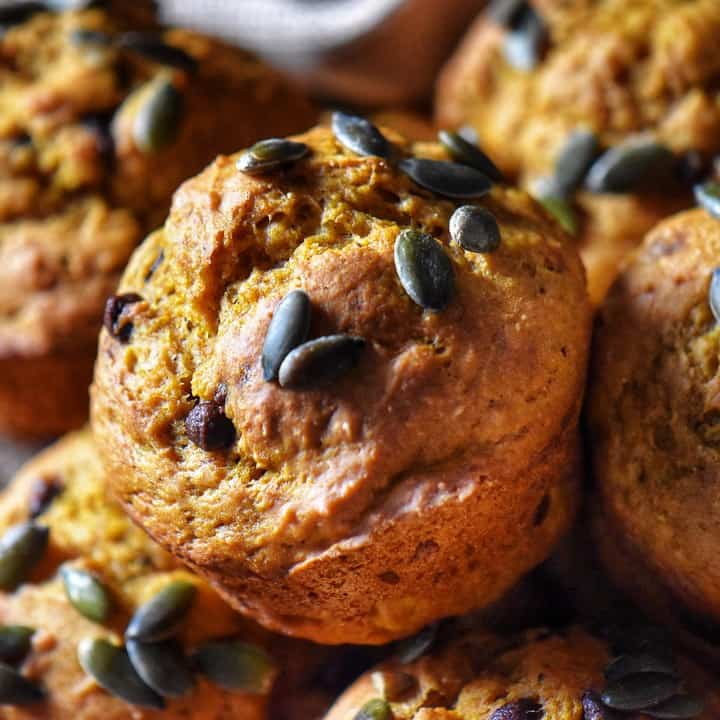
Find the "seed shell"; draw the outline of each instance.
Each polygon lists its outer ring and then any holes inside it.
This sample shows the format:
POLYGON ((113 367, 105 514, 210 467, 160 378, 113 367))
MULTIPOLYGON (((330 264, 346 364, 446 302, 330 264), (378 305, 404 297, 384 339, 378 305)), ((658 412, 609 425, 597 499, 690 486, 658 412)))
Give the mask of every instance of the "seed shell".
POLYGON ((308 146, 301 143, 279 138, 271 138, 257 143, 242 154, 236 165, 237 169, 243 172, 251 174, 259 174, 276 169, 297 161, 306 156, 309 152, 308 146))
POLYGON ((720 219, 720 183, 713 181, 694 186, 694 192, 695 198, 699 206, 706 210, 713 217, 720 219))
POLYGON ((32 570, 40 561, 43 557, 48 544, 49 532, 48 528, 31 522, 27 522, 13 526, 7 530, 0 540, 0 589, 6 591, 14 590, 20 583, 24 581, 32 570))
POLYGON ((426 309, 441 311, 446 307, 452 298, 455 288, 454 272, 451 261, 441 246, 432 236, 416 230, 409 229, 401 231, 395 242, 394 255, 396 271, 403 288, 415 303, 426 309))
POLYGON ((677 673, 675 665, 671 658, 663 657, 648 653, 639 653, 620 656, 610 663, 605 672, 605 677, 608 682, 613 682, 621 679, 629 675, 633 675, 647 672, 665 674, 673 677, 677 677, 677 673))
POLYGON ((0 663, 0 705, 23 706, 41 702, 44 698, 44 694, 40 688, 35 685, 14 669, 4 663, 0 663))
POLYGON ((405 664, 413 663, 428 652, 437 638, 438 628, 438 624, 432 624, 427 626, 414 635, 398 642, 396 646, 395 656, 400 663, 405 664))
POLYGON ((112 606, 111 597, 104 585, 90 572, 65 564, 60 569, 60 574, 67 597, 76 610, 85 617, 99 623, 104 622, 110 614, 112 606))
POLYGON ((681 694, 676 696, 649 709, 644 711, 647 716, 661 720, 689 720, 698 716, 704 711, 704 704, 702 700, 696 697, 685 694, 681 694))
POLYGON ((337 140, 346 147, 359 155, 368 156, 388 157, 391 149, 390 144, 377 127, 365 118, 335 111, 332 116, 332 129, 337 140))
POLYGON ((464 199, 483 196, 489 192, 492 187, 492 182, 485 174, 469 166, 451 162, 414 158, 406 158, 397 163, 400 170, 406 174, 417 184, 426 189, 449 198, 464 199))
POLYGON ((144 643, 133 640, 127 640, 126 649, 131 663, 142 680, 151 688, 161 696, 173 698, 185 695, 192 690, 195 682, 188 663, 178 642, 174 640, 152 643, 144 643))
POLYGON ((492 161, 477 145, 466 140, 460 133, 442 130, 437 134, 440 142, 455 162, 477 169, 495 182, 504 182, 503 174, 492 161))
POLYGON ((31 647, 31 639, 35 631, 34 628, 17 625, 0 626, 0 663, 12 664, 20 662, 25 658, 30 651, 31 647))
POLYGON ((566 199, 573 194, 576 189, 581 186, 599 151, 599 145, 597 137, 592 131, 577 129, 570 134, 556 157, 553 177, 554 187, 558 196, 566 199))
POLYGON ((608 683, 600 698, 604 704, 614 709, 626 711, 638 711, 646 709, 669 699, 679 691, 681 681, 676 677, 664 674, 648 672, 624 677, 624 678, 608 683))
POLYGON ((284 297, 277 307, 268 328, 263 347, 261 360, 264 380, 269 381, 276 380, 281 365, 286 356, 296 347, 305 342, 310 328, 311 312, 311 304, 309 296, 303 290, 293 290, 284 297))
POLYGON ((254 645, 231 640, 210 641, 200 647, 193 655, 194 664, 202 674, 215 684, 227 690, 263 694, 268 694, 273 684, 277 670, 272 658, 262 649, 254 645))
POLYGON ((100 638, 86 638, 78 644, 78 660, 87 674, 94 678, 97 683, 110 693, 131 704, 152 709, 162 709, 166 706, 163 698, 145 684, 135 670, 125 649, 100 638))
POLYGON ((589 190, 596 193, 622 193, 635 191, 641 187, 659 183, 672 172, 675 159, 671 151, 664 145, 648 137, 634 137, 606 151, 592 165, 587 175, 586 184, 589 190))
POLYGON ((501 243, 501 236, 499 227, 496 219, 488 210, 475 206, 466 205, 458 208, 451 217, 449 225, 450 235, 453 240, 465 250, 477 253, 491 253, 498 249, 501 243))
POLYGON ((353 720, 391 720, 392 716, 392 711, 388 702, 377 697, 366 702, 355 716, 353 720))
POLYGON ((338 334, 310 340, 292 350, 283 360, 278 373, 278 380, 281 387, 298 389, 307 388, 333 380, 346 373, 357 365, 366 343, 363 338, 342 334, 338 334))
POLYGON ((125 48, 159 64, 176 68, 189 73, 193 73, 197 70, 198 64, 197 60, 182 48, 168 44, 155 34, 142 32, 128 32, 121 35, 118 41, 119 47, 125 48))
POLYGON ((521 10, 517 19, 513 21, 511 30, 507 34, 504 41, 503 51, 505 58, 510 65, 520 71, 529 72, 538 65, 546 48, 548 40, 547 29, 541 17, 532 6, 527 5, 521 10))
POLYGON ((710 283, 708 297, 709 306, 716 322, 720 323, 720 267, 713 269, 710 283))
POLYGON ((141 152, 149 154, 161 151, 171 145, 178 135, 184 112, 184 103, 183 96, 168 77, 163 77, 152 81, 142 104, 135 117, 132 130, 133 138, 136 146, 141 152))
POLYGON ((195 445, 208 452, 222 450, 231 447, 235 440, 236 434, 235 428, 231 420, 224 414, 224 406, 214 401, 201 401, 189 412, 186 418, 185 425, 187 436, 195 445))
POLYGON ((194 584, 186 581, 172 581, 138 609, 130 620, 125 633, 126 639, 131 639, 147 642, 155 642, 169 638, 177 632, 191 607, 196 594, 196 588, 194 584))

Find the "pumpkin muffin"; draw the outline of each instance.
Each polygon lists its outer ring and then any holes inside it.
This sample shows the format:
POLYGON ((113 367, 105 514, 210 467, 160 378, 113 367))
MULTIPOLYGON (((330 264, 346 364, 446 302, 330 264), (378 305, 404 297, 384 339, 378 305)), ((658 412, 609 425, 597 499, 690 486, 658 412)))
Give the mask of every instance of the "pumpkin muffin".
POLYGON ((185 30, 148 30, 146 3, 111 3, 109 10, 94 8, 53 13, 37 12, 23 23, 7 28, 0 39, 0 361, 0 431, 26 437, 52 435, 82 424, 87 416, 87 395, 105 299, 113 292, 128 257, 144 235, 164 220, 174 188, 220 153, 254 141, 263 133, 297 131, 310 125, 312 114, 306 102, 281 78, 247 53, 185 30))
POLYGON ((606 0, 511 2, 494 2, 486 13, 480 16, 438 80, 436 111, 439 126, 453 128, 468 123, 477 131, 481 144, 503 170, 542 200, 576 238, 587 269, 591 299, 598 304, 612 281, 623 258, 659 220, 692 204, 690 185, 708 171, 709 160, 720 151, 720 57, 715 49, 720 23, 720 4, 713 0, 606 0))
POLYGON ((720 255, 720 219, 703 208, 673 216, 653 230, 621 275, 601 309, 598 322, 590 396, 589 416, 597 494, 594 535, 607 570, 638 602, 662 619, 708 642, 720 643, 720 566, 717 555, 720 533, 716 497, 720 483, 718 365, 720 292, 717 268, 720 255))
POLYGON ((604 720, 608 718, 680 718, 706 720, 717 717, 720 710, 720 690, 717 681, 684 658, 674 658, 667 644, 657 642, 654 629, 625 628, 620 641, 575 625, 561 630, 536 629, 513 635, 497 635, 460 624, 446 637, 440 635, 396 656, 365 675, 345 692, 326 716, 324 720, 542 720, 604 720))
POLYGON ((322 126, 292 140, 270 140, 235 156, 222 158, 178 191, 167 223, 137 250, 120 285, 115 323, 102 333, 93 391, 93 423, 112 489, 129 514, 164 546, 208 578, 231 604, 272 629, 326 643, 381 643, 411 633, 434 619, 489 604, 546 556, 573 516, 577 496, 578 412, 583 390, 590 315, 581 264, 571 244, 528 194, 492 184, 487 175, 466 164, 451 163, 437 143, 414 144, 356 117, 336 114, 331 129, 322 126))

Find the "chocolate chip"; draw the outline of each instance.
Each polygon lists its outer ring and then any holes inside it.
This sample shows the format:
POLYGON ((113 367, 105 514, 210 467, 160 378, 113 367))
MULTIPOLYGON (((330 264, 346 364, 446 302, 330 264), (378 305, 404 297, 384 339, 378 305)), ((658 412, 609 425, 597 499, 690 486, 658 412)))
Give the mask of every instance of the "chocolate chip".
POLYGON ((128 343, 133 330, 133 323, 124 317, 124 312, 127 307, 143 300, 141 296, 136 293, 125 293, 119 295, 111 296, 106 302, 103 320, 104 326, 110 335, 123 343, 128 343))
POLYGON ((229 448, 235 440, 236 432, 232 421, 224 415, 224 406, 213 401, 201 401, 192 409, 186 418, 185 425, 187 436, 194 444, 206 451, 214 451, 229 448))
POLYGON ((33 484, 29 500, 29 515, 31 519, 35 519, 45 512, 53 501, 63 491, 63 485, 59 477, 54 476, 50 477, 39 477, 33 484))
POLYGON ((488 720, 539 720, 545 716, 543 707, 533 699, 526 698, 508 703, 494 711, 488 720))

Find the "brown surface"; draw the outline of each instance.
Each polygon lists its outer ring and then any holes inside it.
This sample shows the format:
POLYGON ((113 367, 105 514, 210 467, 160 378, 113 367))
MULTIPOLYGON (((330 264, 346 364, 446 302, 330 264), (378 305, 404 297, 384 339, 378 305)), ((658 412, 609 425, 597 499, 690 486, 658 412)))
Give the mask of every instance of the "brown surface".
MULTIPOLYGON (((439 79, 437 97, 437 118, 439 125, 453 127, 468 123, 477 130, 482 145, 507 173, 521 178, 523 186, 532 188, 537 179, 551 173, 555 157, 570 132, 578 126, 596 131, 603 147, 612 147, 631 134, 650 131, 677 153, 695 149, 710 158, 720 150, 720 115, 717 90, 720 73, 720 58, 715 50, 720 24, 720 5, 714 0, 643 0, 629 4, 624 0, 601 0, 567 3, 548 0, 535 3, 549 27, 552 44, 544 60, 530 73, 515 70, 505 61, 502 50, 505 30, 480 16, 439 79)), ((646 232, 661 218, 693 203, 688 194, 676 188, 657 197, 598 198, 590 203, 582 193, 578 199, 581 211, 580 249, 588 268, 591 297, 599 302, 627 249, 639 243, 646 232)))
POLYGON ((114 48, 73 44, 69 34, 78 27, 97 29, 112 34, 128 27, 127 12, 119 19, 97 9, 56 14, 43 13, 5 34, 0 42, 0 348, 0 363, 4 367, 0 384, 0 431, 34 438, 81 425, 87 417, 87 391, 103 303, 115 287, 124 264, 143 235, 163 221, 176 186, 220 153, 246 146, 265 133, 278 134, 307 127, 314 117, 310 107, 278 75, 244 52, 187 31, 171 30, 163 34, 166 41, 187 51, 200 62, 197 74, 169 70, 114 48), (134 144, 131 127, 143 96, 136 89, 164 72, 182 95, 185 111, 178 137, 166 150, 142 154, 134 144), (107 116, 108 123, 112 114, 113 147, 103 152, 102 142, 86 121, 91 116, 107 116), (18 144, 18 139, 30 137, 29 144, 18 144))
MULTIPOLYGON (((435 618, 489 604, 546 555, 573 515, 576 493, 576 421, 584 380, 589 311, 579 259, 553 225, 524 193, 499 187, 479 203, 496 213, 504 236, 500 251, 482 257, 448 243, 448 220, 456 205, 420 190, 382 159, 357 156, 343 149, 325 128, 301 136, 313 152, 292 171, 254 178, 236 171, 234 158, 223 158, 179 191, 168 223, 136 252, 120 288, 144 296, 128 315, 136 329, 125 347, 103 332, 95 382, 93 423, 115 492, 130 514, 164 545, 209 577, 236 607, 271 627, 324 642, 383 642, 415 630, 435 618), (262 381, 259 357, 270 317, 279 300, 295 286, 308 291, 315 311, 311 336, 332 332, 356 333, 369 341, 358 368, 332 385, 310 391, 290 391, 262 381), (392 261, 397 232, 410 225, 425 228, 445 244, 456 273, 457 295, 443 313, 424 312, 401 290, 392 261), (209 401, 221 382, 227 386, 226 412, 239 434, 230 451, 207 453, 188 441, 183 424, 195 397, 209 401), (162 248, 165 259, 148 283, 144 276, 162 248), (534 522, 548 495, 548 516, 534 522)), ((416 152, 439 155, 438 145, 416 145, 416 152)))
POLYGON ((717 549, 720 538, 720 517, 715 509, 718 484, 718 348, 720 333, 708 307, 708 284, 720 252, 720 223, 701 209, 678 215, 657 227, 619 279, 602 308, 598 320, 590 401, 590 427, 592 431, 594 466, 602 515, 597 518, 597 534, 610 573, 643 605, 665 617, 686 618, 688 623, 708 627, 699 633, 717 642, 709 630, 720 621, 720 566, 717 549))
MULTIPOLYGON (((409 674, 417 683, 415 691, 391 704, 393 720, 489 720, 495 712, 509 703, 529 699, 542 705, 547 720, 589 720, 583 711, 582 698, 587 691, 600 692, 605 684, 604 671, 613 655, 607 643, 578 626, 554 634, 543 630, 531 630, 523 635, 500 636, 480 631, 464 631, 453 641, 410 664, 393 660, 380 665, 375 672, 389 675, 399 672, 409 674)), ((353 720, 364 703, 380 695, 369 672, 359 680, 337 701, 324 720, 353 720)), ((712 720, 720 710, 720 691, 715 680, 683 659, 680 666, 689 688, 702 694, 706 703, 705 711, 697 720, 712 720)))

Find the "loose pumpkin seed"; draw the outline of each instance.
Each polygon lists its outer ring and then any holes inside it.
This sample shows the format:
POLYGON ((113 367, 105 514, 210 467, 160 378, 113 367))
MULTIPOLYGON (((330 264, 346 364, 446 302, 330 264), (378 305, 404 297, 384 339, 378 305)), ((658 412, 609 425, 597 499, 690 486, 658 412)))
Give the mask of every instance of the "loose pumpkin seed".
POLYGON ((426 189, 449 198, 462 199, 477 197, 487 194, 492 187, 492 182, 487 176, 474 168, 458 163, 415 158, 405 158, 398 163, 399 169, 406 174, 417 184, 426 189))
POLYGON ((194 663, 201 673, 214 683, 227 690, 263 694, 268 694, 273 684, 277 670, 272 658, 262 649, 254 645, 232 640, 209 641, 198 649, 193 656, 194 663))
POLYGON ((664 145, 649 137, 633 137, 603 153, 592 165, 587 175, 586 184, 589 190, 596 193, 622 193, 635 191, 641 187, 659 183, 672 172, 675 159, 671 151, 664 145))
POLYGON ((131 663, 142 680, 151 688, 160 695, 164 697, 180 697, 187 694, 194 687, 194 679, 191 671, 182 649, 177 641, 171 640, 154 643, 144 643, 129 639, 126 643, 126 649, 131 663))
POLYGON ((305 341, 309 332, 311 316, 311 304, 309 296, 303 290, 293 290, 284 297, 277 307, 268 328, 263 347, 261 362, 265 381, 276 380, 281 364, 290 351, 305 341))
POLYGON ((119 47, 124 48, 143 56, 148 59, 159 64, 176 68, 189 73, 193 73, 197 70, 198 64, 197 60, 182 48, 168 44, 155 34, 142 32, 128 32, 121 35, 118 41, 119 47))
POLYGON ((477 145, 466 140, 460 133, 441 130, 438 134, 438 139, 454 161, 476 169, 495 182, 504 182, 503 174, 492 161, 477 145))
POLYGON ((592 131, 577 129, 570 134, 556 157, 554 167, 553 182, 555 193, 558 197, 568 199, 583 182, 599 151, 599 143, 597 137, 592 131))
POLYGON ((458 208, 451 217, 449 227, 451 238, 465 250, 478 253, 490 253, 498 249, 501 243, 501 235, 497 221, 490 211, 476 206, 465 205, 458 208))
POLYGON ((398 641, 394 654, 398 661, 403 664, 408 664, 413 663, 428 652, 437 638, 438 630, 438 624, 436 623, 427 626, 411 637, 398 641))
POLYGON ((136 672, 125 649, 100 638, 85 638, 78 644, 78 660, 87 674, 94 678, 96 682, 108 692, 131 704, 152 709, 162 709, 166 706, 163 698, 147 685, 136 672))
POLYGON ((418 682, 416 678, 410 674, 398 671, 386 670, 388 671, 377 671, 372 673, 371 679, 373 686, 382 698, 390 702, 397 702, 409 696, 411 692, 416 690, 418 686, 418 682))
POLYGON ((0 663, 0 705, 23 706, 37 703, 44 700, 44 695, 43 691, 14 669, 5 664, 0 663))
POLYGON ((0 662, 10 664, 18 663, 24 659, 30 651, 31 647, 31 639, 35 631, 33 628, 17 625, 0 626, 0 662))
POLYGON ((608 665, 605 672, 605 677, 608 682, 613 682, 621 679, 629 675, 632 675, 651 672, 664 674, 676 677, 677 675, 675 665, 671 658, 663 657, 648 653, 621 655, 608 665))
POLYGON ((366 343, 363 338, 342 334, 337 334, 308 341, 295 348, 285 357, 280 366, 277 379, 282 387, 300 389, 310 387, 331 381, 346 373, 357 365, 366 343))
POLYGON ((715 181, 710 181, 703 184, 695 185, 694 190, 695 198, 699 206, 706 210, 713 217, 720 219, 720 183, 715 181))
POLYGON ((168 77, 162 77, 152 81, 149 88, 140 92, 148 92, 135 117, 132 130, 135 145, 141 152, 149 154, 161 151, 173 143, 179 132, 184 112, 184 103, 183 96, 168 77))
POLYGON ((391 148, 390 144, 377 127, 365 118, 335 111, 332 116, 332 129, 337 140, 346 147, 357 154, 365 156, 376 156, 385 158, 389 156, 391 148))
POLYGON ((257 143, 242 154, 236 165, 237 169, 243 172, 252 174, 270 171, 297 161, 309 154, 309 147, 303 143, 277 138, 271 138, 257 143))
POLYGON ((720 267, 718 267, 712 273, 708 296, 708 300, 710 308, 716 322, 720 324, 720 267))
POLYGON ((608 684, 601 695, 601 701, 610 708, 626 711, 639 711, 657 705, 662 702, 669 699, 680 690, 680 680, 676 677, 660 673, 650 672, 625 677, 608 684))
POLYGON ((562 228, 570 235, 576 235, 578 230, 578 219, 572 204, 568 201, 560 197, 552 196, 543 196, 536 198, 555 219, 562 228))
POLYGON ((13 526, 7 530, 0 540, 0 589, 6 591, 14 590, 20 583, 24 581, 32 570, 40 561, 43 557, 48 544, 49 532, 48 528, 31 522, 26 522, 13 526))
POLYGON ((548 34, 545 24, 540 16, 533 7, 526 5, 520 12, 518 18, 512 22, 512 26, 505 38, 503 46, 503 52, 506 60, 513 67, 524 72, 529 72, 538 65, 547 46, 548 40, 548 34))
POLYGON ((107 34, 103 32, 86 28, 76 28, 71 31, 69 35, 71 43, 79 46, 90 45, 96 45, 106 47, 112 45, 112 38, 107 34))
POLYGON ((392 720, 392 711, 388 702, 379 698, 368 700, 365 704, 364 704, 358 713, 354 716, 354 720, 392 720))
POLYGON ((110 613, 112 605, 110 594, 103 584, 90 572, 68 565, 63 565, 60 569, 60 574, 67 597, 78 612, 87 618, 96 622, 101 623, 105 621, 110 613))
POLYGON ((125 634, 126 639, 132 639, 145 642, 155 642, 169 638, 176 633, 190 609, 196 594, 196 588, 194 584, 186 581, 179 580, 171 582, 145 603, 136 611, 127 627, 125 634))
POLYGON ((443 310, 451 300, 455 289, 454 273, 452 263, 439 243, 431 236, 418 230, 406 229, 399 234, 395 242, 394 257, 396 271, 403 288, 412 300, 423 308, 438 311, 443 310))
POLYGON ((704 709, 704 704, 702 700, 696 697, 685 694, 681 694, 674 697, 643 712, 650 717, 660 720, 689 720, 696 717, 702 713, 704 709))

